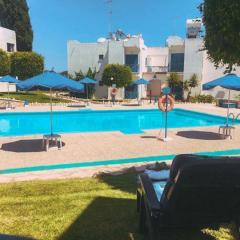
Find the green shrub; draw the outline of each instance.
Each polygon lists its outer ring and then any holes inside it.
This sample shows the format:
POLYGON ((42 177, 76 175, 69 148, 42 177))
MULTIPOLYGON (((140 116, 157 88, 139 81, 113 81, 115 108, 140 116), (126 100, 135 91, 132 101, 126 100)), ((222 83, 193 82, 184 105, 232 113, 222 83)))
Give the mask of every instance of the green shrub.
POLYGON ((44 59, 41 55, 34 52, 16 52, 12 54, 11 55, 11 74, 18 77, 21 81, 22 80, 32 77, 39 74, 43 72, 44 68, 44 59))
POLYGON ((0 50, 0 76, 2 76, 6 75, 10 73, 10 61, 9 57, 7 53, 1 49, 0 50))
POLYGON ((125 87, 131 84, 132 80, 132 74, 131 69, 129 66, 117 64, 107 64, 105 68, 103 73, 102 80, 103 84, 107 86, 111 86, 115 83, 117 88, 125 87))
POLYGON ((190 97, 189 101, 192 103, 212 103, 216 100, 215 99, 212 95, 198 95, 194 97, 190 97))

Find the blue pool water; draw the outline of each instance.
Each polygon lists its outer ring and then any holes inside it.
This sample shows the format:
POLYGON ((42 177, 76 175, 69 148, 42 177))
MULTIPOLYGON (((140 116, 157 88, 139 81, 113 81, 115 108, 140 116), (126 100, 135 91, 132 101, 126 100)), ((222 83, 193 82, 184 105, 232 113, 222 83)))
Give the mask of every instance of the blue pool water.
MULTIPOLYGON (((120 131, 126 134, 136 133, 140 133, 148 129, 158 129, 164 126, 164 114, 157 109, 152 109, 148 110, 106 110, 54 112, 53 115, 53 127, 54 133, 65 133, 88 132, 111 131, 120 131)), ((33 112, 29 113, 0 113, 0 136, 15 136, 39 134, 45 134, 50 132, 50 117, 49 112, 33 112)), ((225 118, 223 117, 179 109, 175 109, 168 114, 168 124, 169 128, 174 128, 221 125, 225 123, 225 118)))

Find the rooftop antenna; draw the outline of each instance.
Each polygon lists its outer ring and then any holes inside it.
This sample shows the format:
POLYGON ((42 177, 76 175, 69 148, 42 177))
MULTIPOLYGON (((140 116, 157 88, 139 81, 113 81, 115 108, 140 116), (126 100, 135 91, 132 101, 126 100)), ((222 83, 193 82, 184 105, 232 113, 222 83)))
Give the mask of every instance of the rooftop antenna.
POLYGON ((108 22, 109 27, 108 25, 108 31, 111 38, 112 28, 112 8, 113 0, 106 0, 106 4, 108 5, 108 16, 109 20, 108 18, 109 24, 108 22))

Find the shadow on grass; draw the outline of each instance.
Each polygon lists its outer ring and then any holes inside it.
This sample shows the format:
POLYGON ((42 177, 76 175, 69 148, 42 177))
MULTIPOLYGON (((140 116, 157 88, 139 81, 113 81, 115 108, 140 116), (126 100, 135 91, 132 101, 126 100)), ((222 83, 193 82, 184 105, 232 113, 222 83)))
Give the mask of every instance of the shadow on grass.
POLYGON ((103 175, 98 177, 99 179, 100 180, 106 183, 116 189, 126 192, 134 194, 136 193, 137 185, 137 177, 139 173, 126 173, 128 174, 117 175, 119 176, 103 175))
POLYGON ((206 140, 220 140, 220 139, 222 140, 221 136, 217 133, 204 131, 180 131, 175 135, 182 137, 191 139, 206 140))
MULTIPOLYGON (((107 235, 106 239, 131 239, 131 240, 142 239, 148 239, 143 236, 138 234, 139 233, 137 224, 139 216, 138 216, 136 208, 136 200, 116 199, 106 198, 99 198, 92 203, 85 212, 85 216, 87 219, 87 214, 89 211, 93 217, 94 215, 94 210, 96 216, 106 213, 109 216, 105 216, 109 224, 113 218, 113 224, 115 224, 116 216, 119 220, 119 222, 115 227, 122 228, 121 224, 129 223, 130 225, 134 223, 134 227, 131 229, 135 237, 130 238, 129 235, 125 235, 125 238, 123 238, 123 235, 112 235, 116 237, 111 238, 107 235), (124 209, 123 204, 130 205, 124 209), (121 214, 120 215, 119 219, 117 214, 121 214)), ((236 229, 234 225, 225 225, 223 232, 218 229, 208 229, 207 231, 199 229, 173 229, 167 233, 166 238, 162 238, 161 240, 215 240, 219 240, 224 236, 226 240, 232 240, 237 239, 236 229)), ((99 177, 100 180, 106 183, 115 189, 134 194, 136 193, 137 185, 137 177, 139 173, 130 173, 117 176, 105 175, 99 177)), ((92 219, 92 221, 88 221, 89 227, 92 228, 91 224, 93 224, 95 229, 96 225, 95 224, 95 219, 92 219)), ((96 238, 89 238, 92 239, 105 239, 96 234, 96 238)), ((67 237, 68 235, 63 234, 62 238, 60 240, 68 239, 67 237)), ((79 222, 83 218, 78 218, 79 222)), ((110 223, 109 227, 110 228, 113 226, 110 223)), ((111 230, 108 234, 112 234, 111 230)), ((81 226, 79 223, 79 229, 81 226)), ((73 239, 75 238, 68 238, 73 239)))
POLYGON ((59 240, 74 240, 78 239, 95 240, 111 240, 130 239, 128 240, 142 239, 140 235, 137 234, 137 224, 136 202, 130 199, 108 198, 103 197, 99 197, 94 200, 91 203, 83 213, 64 231, 62 235, 57 238, 59 240))
MULTIPOLYGON (((1 150, 5 151, 14 152, 40 152, 45 151, 42 146, 42 139, 33 139, 29 140, 20 140, 8 143, 6 143, 2 144, 1 150)), ((66 145, 64 144, 66 143, 62 142, 63 147, 66 145)))
POLYGON ((4 234, 0 234, 0 240, 35 240, 33 238, 18 236, 4 234))
MULTIPOLYGON (((127 240, 148 240, 147 236, 140 234, 138 230, 138 215, 136 211, 136 200, 127 199, 111 198, 99 197, 94 200, 91 203, 81 215, 77 217, 73 223, 56 239, 61 240, 74 240, 78 239, 89 240, 127 240)), ((198 229, 190 229, 172 229, 163 235, 165 236, 160 239, 163 240, 216 240, 225 239, 232 240, 235 238, 229 237, 232 233, 231 229, 229 230, 230 234, 225 235, 221 235, 221 233, 214 233, 218 230, 209 230, 209 232, 205 232, 198 229)))

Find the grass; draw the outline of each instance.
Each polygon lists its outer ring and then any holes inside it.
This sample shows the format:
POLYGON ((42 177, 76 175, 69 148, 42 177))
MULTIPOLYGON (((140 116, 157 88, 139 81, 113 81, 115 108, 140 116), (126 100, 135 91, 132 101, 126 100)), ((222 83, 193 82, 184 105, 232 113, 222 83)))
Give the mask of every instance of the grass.
MULTIPOLYGON (((17 183, 0 184, 0 233, 9 235, 20 236, 25 236, 33 239, 84 240, 121 240, 125 239, 134 240, 143 240, 142 236, 138 234, 137 225, 137 219, 135 194, 136 186, 136 174, 128 174, 123 176, 106 176, 99 179, 95 178, 66 180, 44 181, 40 181, 17 183)), ((201 232, 195 232, 190 230, 186 232, 174 232, 173 236, 169 236, 168 240, 208 240, 212 239, 221 240, 231 240, 235 239, 232 233, 232 228, 223 227, 217 230, 212 230, 208 229, 201 232)))
MULTIPOLYGON (((23 101, 28 101, 31 103, 35 102, 40 103, 49 103, 50 101, 50 97, 43 92, 41 91, 35 91, 33 92, 12 92, 8 94, 9 93, 0 93, 0 98, 8 98, 8 97, 12 99, 23 101)), ((66 103, 71 102, 71 101, 64 99, 53 97, 53 103, 66 103)))

